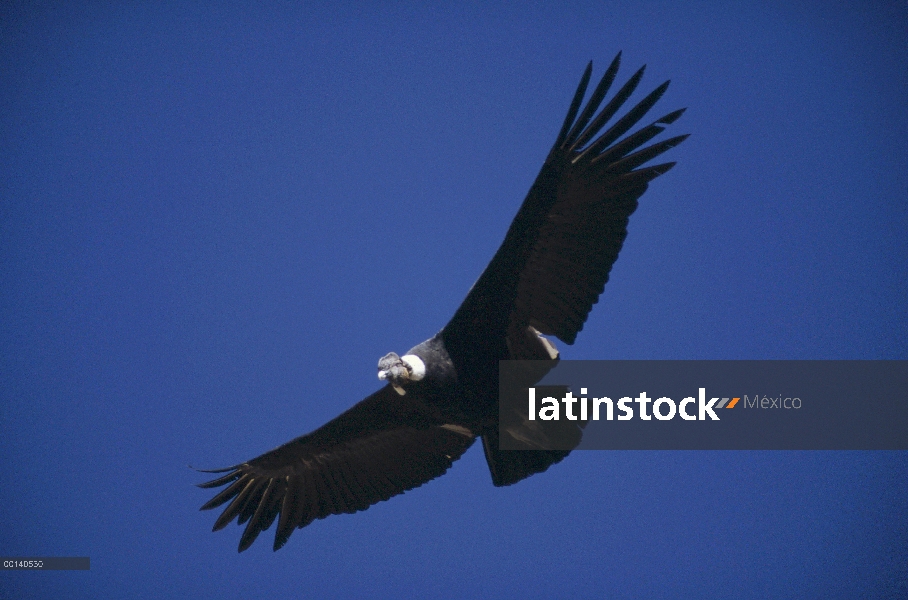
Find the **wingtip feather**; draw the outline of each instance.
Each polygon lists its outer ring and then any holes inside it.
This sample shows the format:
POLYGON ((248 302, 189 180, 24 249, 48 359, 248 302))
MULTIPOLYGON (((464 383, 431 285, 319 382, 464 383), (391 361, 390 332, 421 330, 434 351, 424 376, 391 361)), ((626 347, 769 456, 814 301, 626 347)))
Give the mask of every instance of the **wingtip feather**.
POLYGON ((239 464, 223 468, 207 470, 208 469, 197 469, 188 464, 188 467, 198 472, 205 473, 222 473, 234 470, 243 465, 239 464))
POLYGON ((556 140, 555 147, 561 146, 569 131, 571 126, 577 115, 591 77, 592 71, 592 59, 588 64, 585 70, 574 96, 560 132, 556 140))
POLYGON ((668 114, 656 121, 656 123, 663 124, 671 124, 675 122, 688 109, 682 108, 668 114))

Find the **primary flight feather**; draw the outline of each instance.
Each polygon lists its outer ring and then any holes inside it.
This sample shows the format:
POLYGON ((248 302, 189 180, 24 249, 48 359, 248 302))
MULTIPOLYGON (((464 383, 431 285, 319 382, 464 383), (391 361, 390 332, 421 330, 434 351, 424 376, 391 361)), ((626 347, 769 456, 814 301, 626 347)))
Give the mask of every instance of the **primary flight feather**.
POLYGON ((603 131, 642 80, 643 67, 603 106, 621 61, 618 53, 580 113, 593 65, 588 64, 554 145, 496 254, 447 325, 436 335, 400 356, 391 352, 379 361, 379 377, 388 384, 318 429, 247 462, 211 472, 225 474, 199 486, 207 489, 227 486, 201 508, 207 510, 226 505, 213 528, 219 530, 234 520, 246 525, 238 546, 241 552, 277 520, 274 551, 284 546, 293 530, 330 515, 359 511, 440 476, 481 436, 493 483, 497 486, 513 484, 560 461, 569 452, 540 449, 500 451, 498 421, 498 362, 503 359, 557 361, 559 355, 545 333, 572 345, 604 287, 627 233, 627 222, 650 181, 669 170, 675 162, 643 166, 687 137, 682 135, 644 146, 685 112, 677 109, 626 137, 668 88, 666 81, 603 131))

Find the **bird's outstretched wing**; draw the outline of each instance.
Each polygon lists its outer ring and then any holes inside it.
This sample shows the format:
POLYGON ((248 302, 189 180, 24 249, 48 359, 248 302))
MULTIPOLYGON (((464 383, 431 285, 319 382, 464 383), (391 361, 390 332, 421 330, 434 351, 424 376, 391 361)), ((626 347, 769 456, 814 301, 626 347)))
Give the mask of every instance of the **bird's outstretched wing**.
POLYGON ((502 358, 477 356, 489 338, 508 336, 509 346, 530 327, 572 344, 602 291, 627 234, 627 222, 650 181, 675 166, 673 162, 643 167, 646 163, 685 140, 686 134, 643 147, 683 113, 683 109, 671 112, 623 139, 665 92, 669 81, 659 86, 602 133, 600 133, 637 87, 643 75, 643 67, 599 110, 614 79, 621 59, 618 53, 581 112, 580 108, 592 71, 592 62, 586 68, 557 140, 508 231, 501 246, 443 332, 445 345, 457 365, 458 359, 468 362, 502 358))
POLYGON ((239 552, 247 549, 261 532, 267 530, 277 517, 274 551, 284 545, 294 529, 304 527, 314 520, 334 514, 353 513, 427 482, 443 474, 474 443, 474 435, 463 427, 445 424, 426 411, 426 406, 410 399, 412 395, 400 396, 387 386, 320 428, 247 462, 228 468, 209 472, 227 474, 198 486, 204 488, 228 486, 202 507, 205 511, 229 503, 212 528, 217 531, 235 519, 246 526, 239 543, 239 552))

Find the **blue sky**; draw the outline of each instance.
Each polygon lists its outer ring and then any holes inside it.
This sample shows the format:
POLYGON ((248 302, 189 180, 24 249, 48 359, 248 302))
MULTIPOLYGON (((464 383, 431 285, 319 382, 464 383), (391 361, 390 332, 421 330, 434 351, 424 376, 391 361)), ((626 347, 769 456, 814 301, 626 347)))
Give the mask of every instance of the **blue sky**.
POLYGON ((576 452, 551 470, 509 488, 494 489, 477 445, 442 478, 363 512, 316 521, 274 554, 269 531, 247 552, 237 555, 238 527, 211 534, 215 514, 197 512, 211 494, 192 486, 205 478, 187 468, 234 465, 319 426, 377 388, 374 365, 386 351, 402 352, 441 329, 493 254, 558 132, 583 67, 593 58, 596 77, 622 49, 621 82, 648 63, 637 100, 669 77, 673 83, 653 114, 689 107, 670 132, 693 135, 668 155, 679 165, 651 186, 630 222, 629 236, 604 293, 574 346, 558 345, 569 359, 908 359, 908 54, 905 3, 594 3, 437 7, 406 3, 334 6, 155 3, 8 3, 0 9, 0 501, 4 511, 0 555, 90 555, 91 572, 0 573, 0 598, 174 597, 649 597, 892 597, 908 588, 908 454, 857 452, 576 452))

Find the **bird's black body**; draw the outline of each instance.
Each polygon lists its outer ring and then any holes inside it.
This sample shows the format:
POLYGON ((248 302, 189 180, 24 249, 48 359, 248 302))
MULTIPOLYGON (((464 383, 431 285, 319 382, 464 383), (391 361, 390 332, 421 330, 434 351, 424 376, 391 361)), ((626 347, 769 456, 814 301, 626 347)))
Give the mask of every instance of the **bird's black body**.
POLYGON ((676 137, 639 149, 681 115, 683 110, 673 112, 621 140, 665 92, 668 82, 656 89, 603 133, 599 133, 630 96, 642 77, 642 68, 599 110, 619 67, 619 53, 596 88, 583 111, 579 111, 592 70, 588 65, 557 140, 497 252, 449 323, 437 335, 413 348, 402 357, 390 353, 379 362, 379 377, 388 381, 387 385, 324 426, 248 462, 214 472, 227 474, 200 487, 228 486, 201 508, 210 509, 229 503, 214 525, 216 531, 235 519, 241 524, 248 522, 240 541, 241 552, 277 519, 274 549, 281 548, 293 531, 327 515, 354 512, 422 484, 442 474, 481 436, 494 485, 508 485, 544 470, 568 453, 541 449, 529 442, 523 451, 499 451, 499 435, 517 435, 498 421, 498 367, 501 360, 557 361, 558 353, 543 333, 572 344, 605 285, 627 233, 627 223, 648 183, 675 164, 641 166, 687 137, 676 137))

